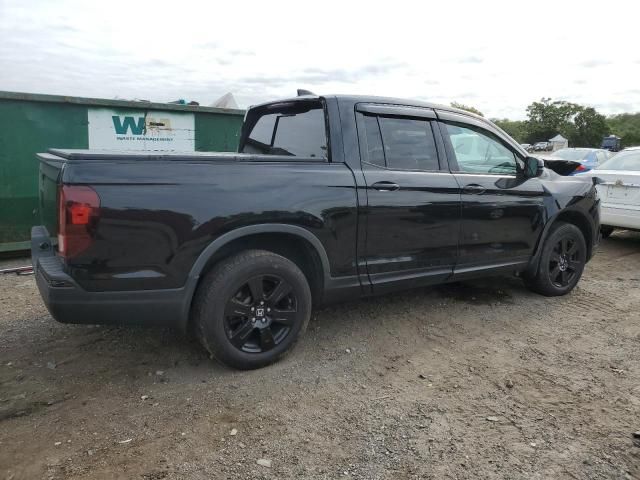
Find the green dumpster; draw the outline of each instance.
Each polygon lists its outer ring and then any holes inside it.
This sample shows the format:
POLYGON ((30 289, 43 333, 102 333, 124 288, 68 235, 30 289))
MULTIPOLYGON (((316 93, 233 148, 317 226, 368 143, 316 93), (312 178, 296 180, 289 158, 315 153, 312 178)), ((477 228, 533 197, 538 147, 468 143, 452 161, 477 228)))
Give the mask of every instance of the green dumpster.
POLYGON ((38 163, 34 155, 50 148, 79 148, 133 150, 236 151, 244 111, 197 106, 45 95, 0 91, 0 252, 16 251, 29 248, 30 227, 39 222, 38 199, 38 163))

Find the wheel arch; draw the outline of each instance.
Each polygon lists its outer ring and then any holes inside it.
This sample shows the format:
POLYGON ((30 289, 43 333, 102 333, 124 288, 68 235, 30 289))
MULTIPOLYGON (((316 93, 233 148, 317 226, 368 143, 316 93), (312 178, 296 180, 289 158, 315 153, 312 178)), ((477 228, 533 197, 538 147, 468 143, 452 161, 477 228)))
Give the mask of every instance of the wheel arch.
POLYGON ((546 224, 541 235, 531 262, 527 269, 527 273, 534 274, 538 268, 542 248, 547 238, 554 226, 561 222, 572 224, 579 228, 583 235, 587 247, 586 258, 590 259, 592 255, 594 234, 592 226, 588 219, 587 215, 578 210, 562 210, 549 221, 546 224))
POLYGON ((222 235, 208 245, 197 258, 189 273, 182 312, 181 327, 186 330, 189 321, 193 299, 202 276, 219 261, 242 250, 253 249, 267 250, 281 255, 293 261, 302 270, 310 284, 314 303, 320 299, 324 288, 330 277, 330 264, 326 251, 318 238, 306 229, 295 225, 277 224, 258 224, 235 229, 222 235))
POLYGON ((553 223, 563 222, 572 224, 578 227, 582 233, 587 247, 587 253, 586 258, 589 259, 592 255, 594 232, 591 224, 585 214, 575 210, 566 210, 560 212, 555 218, 553 223))

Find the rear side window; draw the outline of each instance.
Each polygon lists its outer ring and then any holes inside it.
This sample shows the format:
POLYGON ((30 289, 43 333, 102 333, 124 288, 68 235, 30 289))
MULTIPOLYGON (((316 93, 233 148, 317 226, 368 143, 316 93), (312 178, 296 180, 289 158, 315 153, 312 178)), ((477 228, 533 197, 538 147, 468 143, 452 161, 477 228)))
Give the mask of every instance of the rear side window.
POLYGON ((405 118, 364 115, 364 121, 367 155, 367 162, 392 169, 411 170, 423 170, 428 171, 439 170, 439 165, 436 147, 431 125, 428 120, 409 119, 405 118))
POLYGON ((377 116, 365 115, 364 118, 365 131, 367 155, 368 162, 382 167, 386 166, 381 135, 377 116))
POLYGON ((274 105, 252 110, 247 117, 239 151, 243 153, 250 153, 272 155, 281 155, 316 158, 323 160, 328 159, 328 152, 324 111, 320 102, 292 102, 284 105, 274 105))

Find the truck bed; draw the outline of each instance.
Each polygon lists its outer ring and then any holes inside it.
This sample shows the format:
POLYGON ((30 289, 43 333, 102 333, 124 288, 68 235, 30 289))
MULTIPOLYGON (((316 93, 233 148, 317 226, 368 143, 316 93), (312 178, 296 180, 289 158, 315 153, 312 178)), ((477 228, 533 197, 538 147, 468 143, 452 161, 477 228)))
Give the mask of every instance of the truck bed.
POLYGON ((272 224, 287 225, 304 230, 332 251, 331 272, 337 275, 355 275, 357 215, 356 189, 353 174, 345 164, 288 156, 201 152, 132 152, 53 149, 40 155, 41 222, 54 242, 58 231, 57 193, 62 186, 88 186, 96 192, 100 200, 99 215, 92 244, 85 252, 67 261, 64 268, 73 274, 79 286, 90 291, 178 288, 185 284, 191 268, 202 251, 219 237, 233 230, 252 227, 259 233, 261 226, 272 224))
POLYGON ((190 162, 195 161, 201 162, 214 161, 257 162, 318 162, 318 158, 281 155, 265 155, 229 152, 190 152, 168 151, 145 151, 111 150, 69 149, 49 149, 49 153, 37 154, 40 159, 48 161, 57 161, 64 160, 72 162, 77 161, 182 161, 190 162))

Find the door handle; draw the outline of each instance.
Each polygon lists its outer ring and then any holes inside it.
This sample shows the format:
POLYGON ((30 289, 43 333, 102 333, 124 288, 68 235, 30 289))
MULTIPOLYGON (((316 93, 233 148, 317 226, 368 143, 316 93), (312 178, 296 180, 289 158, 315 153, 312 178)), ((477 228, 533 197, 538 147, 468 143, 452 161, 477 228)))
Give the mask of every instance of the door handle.
POLYGON ((399 190, 400 186, 398 184, 388 181, 381 181, 373 184, 371 187, 377 190, 382 191, 394 191, 399 190))
POLYGON ((480 185, 476 184, 469 184, 464 187, 463 188, 463 192, 467 194, 483 194, 486 190, 486 188, 480 185))

